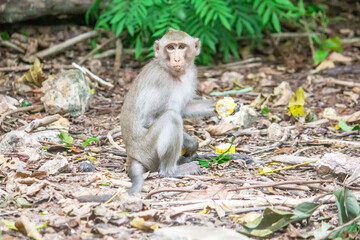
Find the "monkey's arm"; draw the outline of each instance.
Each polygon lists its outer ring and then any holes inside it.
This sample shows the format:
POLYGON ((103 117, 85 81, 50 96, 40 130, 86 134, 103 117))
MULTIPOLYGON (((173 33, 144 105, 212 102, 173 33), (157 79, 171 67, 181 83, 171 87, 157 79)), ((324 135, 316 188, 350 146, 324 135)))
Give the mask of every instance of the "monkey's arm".
POLYGON ((196 117, 207 116, 211 116, 215 115, 214 107, 214 103, 208 101, 196 100, 191 100, 186 106, 184 110, 183 108, 182 115, 184 117, 196 117))

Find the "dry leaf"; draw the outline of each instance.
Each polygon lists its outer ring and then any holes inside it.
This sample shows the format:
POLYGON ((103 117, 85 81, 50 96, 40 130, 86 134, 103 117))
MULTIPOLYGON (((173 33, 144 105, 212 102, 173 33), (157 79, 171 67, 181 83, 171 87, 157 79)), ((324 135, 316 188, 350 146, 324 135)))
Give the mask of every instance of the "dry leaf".
POLYGON ((325 69, 330 69, 335 67, 335 65, 333 61, 325 59, 326 60, 324 60, 317 66, 315 70, 311 71, 311 73, 317 73, 325 69))
POLYGON ((41 66, 40 60, 36 58, 33 64, 29 70, 28 72, 27 72, 21 77, 17 80, 17 83, 21 83, 26 82, 34 83, 36 86, 40 87, 42 86, 42 82, 45 81, 45 76, 44 78, 43 72, 41 66))
POLYGON ((274 103, 274 107, 277 106, 283 106, 288 105, 291 99, 291 97, 293 94, 293 93, 290 86, 288 82, 284 81, 279 85, 279 86, 274 89, 274 96, 275 94, 278 98, 280 96, 276 102, 274 103))
POLYGON ((233 124, 227 123, 220 123, 222 124, 210 126, 206 128, 206 132, 207 130, 212 136, 221 135, 229 131, 239 128, 240 127, 233 124))
POLYGON ((247 213, 238 215, 229 215, 229 216, 233 221, 234 223, 238 224, 245 225, 250 222, 252 222, 259 217, 263 216, 259 213, 255 212, 251 212, 247 213))
POLYGON ((152 222, 145 222, 144 218, 135 217, 130 223, 130 225, 138 229, 146 231, 150 231, 158 229, 158 225, 156 223, 152 222))
POLYGON ((352 58, 345 56, 340 53, 336 52, 332 52, 327 58, 329 60, 335 62, 348 63, 352 62, 352 58))
POLYGON ((22 232, 23 232, 27 234, 27 236, 37 240, 43 239, 41 235, 36 228, 34 223, 31 222, 27 217, 22 215, 16 222, 14 226, 22 232))

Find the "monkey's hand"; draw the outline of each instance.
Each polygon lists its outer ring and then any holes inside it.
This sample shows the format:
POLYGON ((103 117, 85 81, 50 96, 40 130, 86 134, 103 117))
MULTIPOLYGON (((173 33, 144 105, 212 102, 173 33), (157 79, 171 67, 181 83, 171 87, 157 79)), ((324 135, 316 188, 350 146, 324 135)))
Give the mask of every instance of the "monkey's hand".
POLYGON ((185 108, 182 112, 182 116, 185 117, 195 117, 210 116, 214 116, 215 114, 214 106, 215 104, 211 102, 207 101, 197 100, 192 100, 187 104, 185 108))

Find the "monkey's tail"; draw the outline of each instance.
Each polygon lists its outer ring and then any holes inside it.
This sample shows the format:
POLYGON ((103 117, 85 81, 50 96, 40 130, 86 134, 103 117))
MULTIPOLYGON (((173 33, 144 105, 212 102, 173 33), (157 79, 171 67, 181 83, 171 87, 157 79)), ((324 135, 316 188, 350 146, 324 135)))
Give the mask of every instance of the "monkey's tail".
POLYGON ((108 132, 107 137, 112 146, 116 148, 118 150, 122 152, 126 152, 126 150, 118 145, 118 143, 117 145, 113 139, 113 135, 117 135, 117 136, 121 135, 121 127, 117 127, 119 128, 116 128, 108 132))

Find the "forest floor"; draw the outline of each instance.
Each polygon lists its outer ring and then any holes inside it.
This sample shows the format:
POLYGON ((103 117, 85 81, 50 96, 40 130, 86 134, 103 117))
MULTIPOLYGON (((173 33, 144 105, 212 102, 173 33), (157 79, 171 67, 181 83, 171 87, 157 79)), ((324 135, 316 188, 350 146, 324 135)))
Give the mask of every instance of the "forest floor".
MULTIPOLYGON (((252 87, 251 91, 230 95, 238 106, 229 118, 184 119, 184 130, 199 140, 200 147, 197 153, 199 158, 214 157, 215 147, 223 143, 231 143, 234 136, 235 153, 230 160, 220 163, 211 162, 201 175, 178 178, 162 178, 156 173, 148 174, 142 193, 131 198, 124 193, 131 183, 125 171, 126 154, 113 146, 106 137, 109 131, 118 128, 121 108, 127 90, 145 63, 136 61, 130 51, 124 49, 121 70, 114 70, 114 56, 88 60, 80 65, 115 86, 109 87, 92 80, 95 91, 89 108, 82 116, 74 117, 67 113, 56 117, 56 122, 42 123, 43 126, 29 126, 30 122, 52 115, 41 109, 22 108, 30 104, 41 105, 42 89, 33 82, 19 80, 32 64, 31 56, 39 51, 90 31, 87 27, 60 25, 47 27, 24 26, 8 40, 20 46, 20 50, 10 46, 0 46, 0 195, 0 239, 23 239, 25 235, 37 239, 172 239, 178 236, 192 236, 188 239, 234 239, 234 233, 240 239, 248 238, 236 231, 247 232, 249 237, 260 236, 279 239, 299 238, 316 229, 324 237, 345 221, 337 214, 347 208, 346 198, 360 200, 360 151, 359 130, 360 116, 360 41, 343 44, 344 53, 332 54, 326 62, 333 68, 317 69, 311 63, 311 55, 306 38, 290 38, 276 39, 276 43, 282 50, 282 57, 271 44, 255 50, 256 54, 249 51, 248 42, 239 43, 239 51, 244 60, 233 60, 229 63, 198 67, 198 93, 203 99, 220 100, 225 96, 213 96, 209 93, 252 87), (289 115, 289 101, 299 87, 303 88, 305 104, 297 102, 297 106, 310 114, 308 118, 289 115), (242 226, 264 213, 261 226, 254 226, 258 233, 242 226), (290 216, 298 216, 295 207, 308 202, 314 204, 303 207, 309 214, 295 220, 290 216), (96 195, 117 195, 106 204, 96 202, 96 195), (55 136, 48 135, 38 141, 30 136, 43 131, 55 131, 55 136), (57 135, 64 130, 68 133, 62 140, 57 135), (6 144, 4 140, 10 132, 14 134, 6 144), (72 143, 62 144, 69 136, 73 138, 72 143), (98 138, 84 147, 84 142, 92 138, 98 138), (20 101, 21 106, 16 105, 12 98, 20 101), (334 198, 334 190, 342 196, 334 198)), ((78 62, 93 49, 89 38, 54 55, 44 57, 41 67, 45 78, 72 69, 71 62, 78 62)), ((337 26, 329 29, 330 33, 345 39, 360 37, 360 32, 355 23, 353 27, 337 26)), ((124 148, 120 133, 112 131, 114 141, 124 148)), ((343 232, 343 237, 356 238, 357 230, 343 232)), ((115 48, 115 43, 111 42, 101 52, 115 48)), ((104 36, 97 39, 99 45, 111 37, 104 36)))

